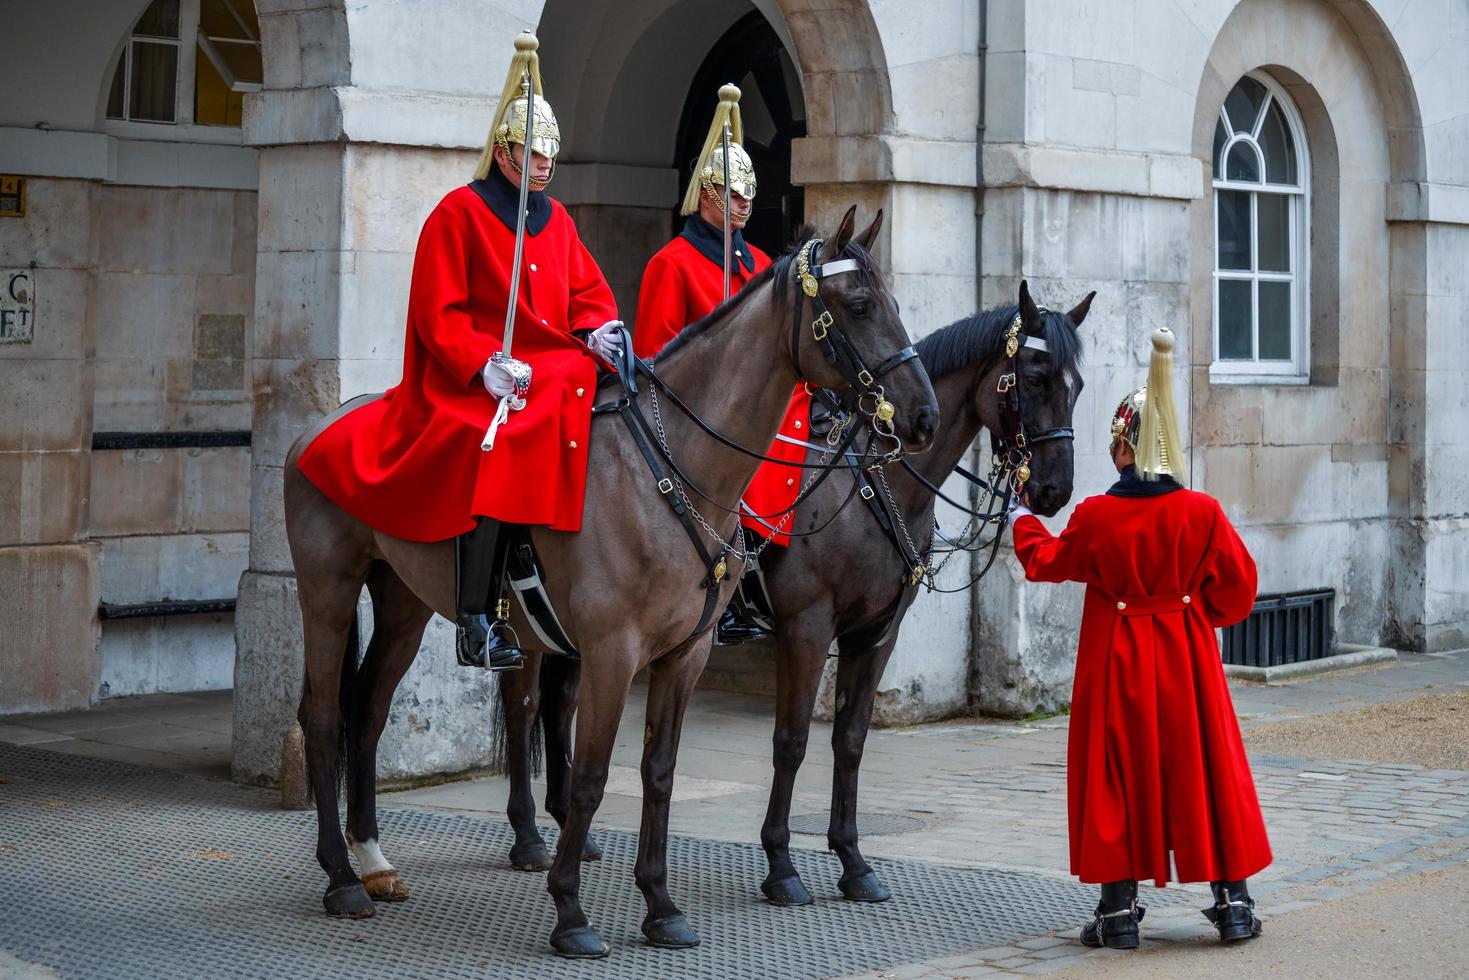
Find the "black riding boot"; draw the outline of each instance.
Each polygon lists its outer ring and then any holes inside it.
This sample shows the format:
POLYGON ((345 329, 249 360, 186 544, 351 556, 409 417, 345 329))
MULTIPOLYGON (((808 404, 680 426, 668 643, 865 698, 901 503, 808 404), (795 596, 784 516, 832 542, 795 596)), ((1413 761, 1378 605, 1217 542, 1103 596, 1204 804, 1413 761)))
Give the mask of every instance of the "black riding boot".
POLYGON ((1106 947, 1116 949, 1136 949, 1139 944, 1139 924, 1146 910, 1137 904, 1137 881, 1125 880, 1101 885, 1101 898, 1093 921, 1082 928, 1080 938, 1083 944, 1092 947, 1106 947))
POLYGON ((495 671, 518 669, 523 665, 523 653, 507 635, 508 625, 500 619, 490 617, 491 605, 498 597, 502 559, 497 547, 500 522, 489 518, 480 518, 476 528, 456 538, 456 656, 459 664, 495 671))
POLYGON ((1203 914, 1216 926, 1222 941, 1226 943, 1249 939, 1261 935, 1263 930, 1263 923, 1254 912, 1255 903, 1248 894, 1246 880, 1233 881, 1219 881, 1210 883, 1216 904, 1203 910, 1203 914))
POLYGON ((715 643, 726 646, 735 645, 768 636, 767 631, 755 623, 742 616, 738 610, 735 601, 732 600, 720 618, 716 626, 715 643))

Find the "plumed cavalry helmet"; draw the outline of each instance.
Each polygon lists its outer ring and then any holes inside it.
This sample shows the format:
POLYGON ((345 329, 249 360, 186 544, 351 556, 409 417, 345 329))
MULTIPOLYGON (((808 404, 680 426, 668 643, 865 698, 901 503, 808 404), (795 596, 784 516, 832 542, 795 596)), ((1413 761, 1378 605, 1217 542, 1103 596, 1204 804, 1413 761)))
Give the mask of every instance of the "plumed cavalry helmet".
POLYGON ((726 122, 731 125, 728 168, 730 191, 752 201, 755 196, 757 182, 752 160, 742 146, 743 132, 739 107, 740 89, 732 84, 724 84, 719 91, 719 102, 683 202, 682 213, 688 215, 698 212, 700 194, 707 190, 723 210, 723 187, 725 179, 723 129, 726 122))
MULTIPOLYGON (((515 54, 512 59, 503 92, 481 157, 475 173, 475 179, 486 179, 493 165, 493 151, 496 146, 504 147, 511 166, 518 173, 523 173, 510 149, 510 143, 525 145, 528 99, 522 91, 525 74, 529 73, 531 90, 534 94, 535 123, 533 129, 531 150, 553 160, 559 153, 561 138, 558 124, 550 103, 543 98, 538 59, 538 39, 530 32, 523 32, 515 38, 515 54)), ((549 181, 548 177, 546 181, 532 180, 531 189, 542 190, 549 181)))
POLYGON ((1166 328, 1160 328, 1152 334, 1153 351, 1150 361, 1147 384, 1128 393, 1116 409, 1111 422, 1112 446, 1114 450, 1120 440, 1125 440, 1135 452, 1137 470, 1144 479, 1153 479, 1166 474, 1182 482, 1187 481, 1187 468, 1172 381, 1172 352, 1175 345, 1175 335, 1166 328))

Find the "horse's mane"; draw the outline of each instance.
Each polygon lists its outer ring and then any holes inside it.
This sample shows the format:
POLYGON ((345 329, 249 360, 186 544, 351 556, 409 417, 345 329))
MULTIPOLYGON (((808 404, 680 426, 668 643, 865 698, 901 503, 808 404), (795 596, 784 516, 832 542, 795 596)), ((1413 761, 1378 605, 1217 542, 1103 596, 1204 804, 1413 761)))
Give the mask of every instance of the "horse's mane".
MULTIPOLYGON (((700 319, 687 325, 664 346, 656 357, 654 363, 660 362, 720 321, 735 307, 755 292, 759 286, 769 282, 776 293, 783 298, 792 281, 788 271, 800 245, 817 234, 813 224, 804 224, 797 231, 794 238, 778 258, 748 281, 743 288, 700 319)), ((857 261, 860 280, 863 285, 883 285, 882 277, 869 252, 853 239, 842 254, 857 261)))
MULTIPOLYGON (((930 377, 936 379, 957 370, 970 369, 1003 354, 1005 336, 1018 311, 1018 305, 1011 305, 989 309, 954 322, 919 340, 915 346, 930 377)), ((1056 368, 1073 379, 1079 377, 1082 358, 1082 346, 1078 332, 1066 313, 1048 310, 1042 313, 1041 337, 1046 343, 1056 368)))

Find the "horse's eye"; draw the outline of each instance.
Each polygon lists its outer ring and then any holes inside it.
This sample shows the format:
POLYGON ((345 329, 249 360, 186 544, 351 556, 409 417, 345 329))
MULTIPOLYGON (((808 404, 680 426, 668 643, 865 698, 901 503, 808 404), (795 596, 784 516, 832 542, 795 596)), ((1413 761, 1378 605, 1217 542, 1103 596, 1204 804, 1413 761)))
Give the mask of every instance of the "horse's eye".
POLYGON ((1026 373, 1023 378, 1030 387, 1041 387, 1045 384, 1046 376, 1038 373, 1026 373))
POLYGON ((858 301, 850 306, 850 311, 854 316, 861 317, 867 315, 867 306, 865 302, 858 301))

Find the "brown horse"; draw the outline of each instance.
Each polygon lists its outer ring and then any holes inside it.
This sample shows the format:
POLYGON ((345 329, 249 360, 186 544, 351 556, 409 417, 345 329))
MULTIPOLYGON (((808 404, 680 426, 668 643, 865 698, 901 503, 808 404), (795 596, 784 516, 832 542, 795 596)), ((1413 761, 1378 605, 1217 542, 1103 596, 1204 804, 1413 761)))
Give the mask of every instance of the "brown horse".
MULTIPOLYGON (((858 773, 878 684, 892 652, 900 623, 918 589, 909 581, 914 557, 901 536, 888 541, 867 505, 842 507, 853 491, 851 480, 832 478, 800 503, 790 527, 805 534, 837 514, 830 524, 790 548, 768 548, 761 557, 776 636, 777 712, 774 746, 775 777, 762 837, 770 869, 761 891, 776 905, 801 905, 814 901, 790 861, 788 818, 795 777, 804 758, 817 691, 832 642, 838 643, 833 740, 835 769, 828 845, 842 860, 841 893, 851 900, 877 902, 891 896, 859 853, 856 822, 858 773)), ((1006 430, 998 392, 1003 374, 1017 373, 1019 421, 1029 436, 1029 500, 1036 511, 1050 517, 1066 504, 1072 492, 1073 450, 1070 435, 1072 410, 1081 390, 1079 328, 1089 309, 1091 293, 1067 315, 1038 309, 1022 282, 1017 305, 993 309, 950 324, 916 345, 938 395, 942 423, 932 450, 912 460, 915 471, 930 484, 940 485, 962 461, 982 428, 998 434, 1006 430), (1043 339, 1047 352, 1020 346, 1012 364, 1006 350, 1007 335, 1018 314, 1022 336, 1043 339)), ((545 869, 550 857, 535 827, 529 730, 540 712, 546 739, 547 810, 559 821, 564 820, 565 744, 577 692, 576 670, 546 660, 538 684, 534 665, 502 684, 511 789, 509 815, 517 836, 510 862, 522 870, 545 869)), ((901 524, 920 538, 919 548, 930 549, 935 510, 935 494, 916 478, 898 470, 887 479, 901 524)))
MULTIPOLYGON (((920 364, 902 356, 908 343, 894 300, 868 257, 878 224, 853 239, 853 207, 831 241, 782 258, 727 303, 674 338, 655 364, 661 392, 661 462, 677 479, 655 480, 628 423, 605 416, 594 418, 583 529, 574 534, 532 530, 559 623, 579 651, 587 698, 580 700, 564 829, 547 884, 558 914, 550 943, 565 957, 597 957, 608 951, 579 903, 581 860, 590 822, 602 798, 615 736, 633 677, 644 665, 650 668, 642 773, 644 805, 635 877, 648 905, 643 930, 650 943, 678 949, 696 945, 699 938, 668 894, 666 856, 668 809, 684 709, 709 653, 708 605, 727 601, 740 572, 734 507, 756 472, 757 460, 710 437, 698 423, 743 447, 767 447, 776 433, 792 389, 800 379, 840 389, 871 382, 863 364, 894 365, 883 380, 883 394, 894 407, 893 437, 915 452, 930 445, 938 421, 934 393, 920 364), (703 551, 728 557, 729 573, 699 554, 669 503, 676 497, 710 515, 703 551), (825 253, 825 270, 801 259, 825 253), (812 322, 823 303, 830 316, 812 322)), ((375 802, 375 753, 393 693, 414 658, 430 615, 454 613, 453 542, 415 543, 380 534, 334 505, 294 465, 302 450, 333 418, 298 439, 284 468, 286 521, 303 614, 306 673, 299 713, 318 816, 317 858, 330 879, 322 903, 332 915, 371 916, 373 899, 402 900, 408 891, 379 847, 375 802), (365 583, 374 605, 374 633, 360 664, 348 653, 355 605, 365 583), (363 874, 354 873, 337 814, 338 744, 346 747, 347 833, 363 874)), ((517 614, 513 623, 523 640, 535 635, 517 614)))

